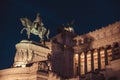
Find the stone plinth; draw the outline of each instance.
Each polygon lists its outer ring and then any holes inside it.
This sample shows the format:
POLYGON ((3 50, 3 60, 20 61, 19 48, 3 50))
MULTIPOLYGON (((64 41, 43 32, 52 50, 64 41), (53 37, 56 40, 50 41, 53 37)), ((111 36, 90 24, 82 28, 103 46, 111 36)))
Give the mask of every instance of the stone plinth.
POLYGON ((38 70, 38 63, 36 62, 37 63, 33 63, 33 65, 29 67, 27 67, 21 68, 23 67, 16 68, 12 68, 1 70, 0 71, 0 80, 60 80, 60 77, 59 77, 55 74, 51 72, 52 73, 48 73, 40 72, 38 70))
POLYGON ((60 77, 55 74, 52 72, 39 71, 41 70, 40 62, 43 62, 48 60, 48 54, 52 53, 51 52, 50 47, 51 45, 48 41, 46 46, 45 46, 35 42, 29 41, 24 40, 24 41, 19 42, 21 43, 16 44, 16 55, 15 55, 13 67, 11 68, 0 70, 0 80, 60 80, 60 77))
POLYGON ((38 69, 38 65, 39 64, 35 63, 30 67, 29 67, 21 68, 23 67, 17 68, 12 68, 1 70, 0 71, 0 80, 37 80, 37 73, 36 73, 38 69))
POLYGON ((25 67, 26 65, 27 64, 40 61, 44 61, 47 60, 47 57, 49 53, 50 55, 51 51, 47 46, 44 46, 39 43, 37 43, 30 41, 22 40, 24 41, 19 42, 21 43, 16 44, 16 54, 14 59, 14 63, 13 66, 16 67, 25 67))
POLYGON ((0 71, 0 80, 61 80, 60 77, 55 74, 56 73, 50 72, 46 73, 42 72, 39 72, 38 69, 38 63, 36 62, 37 63, 33 63, 32 66, 28 67, 23 67, 25 68, 21 67, 17 68, 12 68, 1 70, 0 71))

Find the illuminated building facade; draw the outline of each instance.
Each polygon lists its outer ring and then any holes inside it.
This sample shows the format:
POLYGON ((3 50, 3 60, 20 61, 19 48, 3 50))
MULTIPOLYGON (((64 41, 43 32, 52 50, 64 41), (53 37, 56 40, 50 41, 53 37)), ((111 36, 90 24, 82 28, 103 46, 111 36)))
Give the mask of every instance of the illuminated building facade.
MULTIPOLYGON (((13 65, 11 68, 0 70, 0 80, 67 80, 80 80, 87 77, 90 78, 92 73, 96 70, 98 70, 105 75, 106 79, 106 80, 112 77, 112 78, 115 77, 119 80, 120 80, 120 75, 119 77, 120 71, 120 22, 116 22, 100 29, 83 35, 77 35, 71 27, 67 27, 64 29, 58 34, 52 38, 51 38, 50 42, 46 42, 46 46, 45 44, 44 46, 39 43, 33 42, 34 41, 22 40, 20 43, 16 44, 16 52, 13 65)), ((115 80, 115 79, 116 78, 112 79, 115 80)))
POLYGON ((106 77, 106 78, 116 76, 114 77, 118 77, 120 80, 119 76, 113 74, 116 73, 120 74, 119 70, 120 70, 120 33, 120 22, 115 22, 117 23, 111 24, 109 25, 100 29, 96 30, 92 32, 86 33, 88 34, 78 35, 74 34, 74 32, 65 31, 59 34, 52 38, 52 46, 53 62, 53 66, 52 64, 53 71, 67 78, 75 76, 80 76, 80 77, 88 75, 92 72, 93 72, 97 69, 103 73, 106 77))

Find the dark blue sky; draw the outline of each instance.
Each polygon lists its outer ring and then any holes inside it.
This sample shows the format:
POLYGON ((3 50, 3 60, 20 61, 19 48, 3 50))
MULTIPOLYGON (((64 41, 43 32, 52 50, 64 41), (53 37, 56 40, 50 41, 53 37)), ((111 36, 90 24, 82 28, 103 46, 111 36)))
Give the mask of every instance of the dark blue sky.
MULTIPOLYGON (((93 31, 102 27, 120 20, 120 4, 119 0, 8 0, 10 1, 4 0, 0 0, 0 42, 0 69, 7 68, 11 66, 12 65, 15 53, 15 44, 19 42, 23 39, 27 39, 27 38, 26 34, 20 34, 20 31, 23 27, 19 19, 22 17, 27 17, 32 20, 34 20, 36 16, 36 12, 37 14, 39 12, 42 17, 44 25, 51 30, 51 34, 50 37, 54 36, 57 32, 56 29, 63 24, 66 24, 74 19, 75 21, 74 26, 73 26, 76 32, 76 33, 81 34, 86 33, 90 31, 93 31)), ((32 37, 31 41, 36 39, 37 42, 37 38, 32 37)))

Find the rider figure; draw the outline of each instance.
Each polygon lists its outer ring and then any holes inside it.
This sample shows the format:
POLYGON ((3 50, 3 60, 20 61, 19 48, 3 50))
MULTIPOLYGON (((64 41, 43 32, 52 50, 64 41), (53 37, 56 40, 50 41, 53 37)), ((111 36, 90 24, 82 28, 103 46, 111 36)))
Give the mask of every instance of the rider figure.
POLYGON ((42 19, 40 18, 40 14, 38 12, 35 20, 34 19, 35 28, 40 32, 42 30, 43 22, 42 24, 42 19))
POLYGON ((36 25, 34 26, 38 31, 41 35, 42 36, 41 41, 44 40, 44 36, 46 35, 44 35, 46 31, 46 28, 45 28, 41 18, 39 13, 38 12, 36 18, 33 23, 36 25))
POLYGON ((35 34, 33 35, 38 35, 40 39, 40 42, 44 41, 45 37, 48 39, 49 39, 49 35, 50 31, 45 28, 41 18, 39 15, 39 13, 38 13, 35 20, 33 21, 35 22, 31 22, 28 18, 22 18, 19 20, 23 23, 22 24, 24 27, 21 31, 22 34, 24 29, 25 30, 27 31, 28 39, 30 38, 30 33, 35 34))

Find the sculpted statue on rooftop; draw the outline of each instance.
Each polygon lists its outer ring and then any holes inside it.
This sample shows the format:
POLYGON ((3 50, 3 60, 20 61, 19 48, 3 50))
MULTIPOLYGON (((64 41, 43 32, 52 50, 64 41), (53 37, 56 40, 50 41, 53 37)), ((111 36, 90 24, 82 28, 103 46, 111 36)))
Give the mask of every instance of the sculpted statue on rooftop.
POLYGON ((39 14, 40 13, 38 13, 35 20, 32 22, 30 22, 32 21, 27 18, 20 18, 20 20, 22 24, 24 27, 21 31, 22 34, 25 29, 27 32, 28 39, 30 39, 30 35, 31 33, 35 35, 38 35, 40 39, 40 42, 44 41, 45 37, 48 39, 49 39, 50 30, 45 28, 45 27, 39 14))
POLYGON ((71 32, 74 32, 74 28, 69 26, 70 27, 64 27, 64 30, 71 32))
POLYGON ((72 21, 72 22, 67 24, 67 27, 64 27, 64 30, 71 32, 74 32, 74 28, 72 27, 74 23, 74 21, 72 21))

